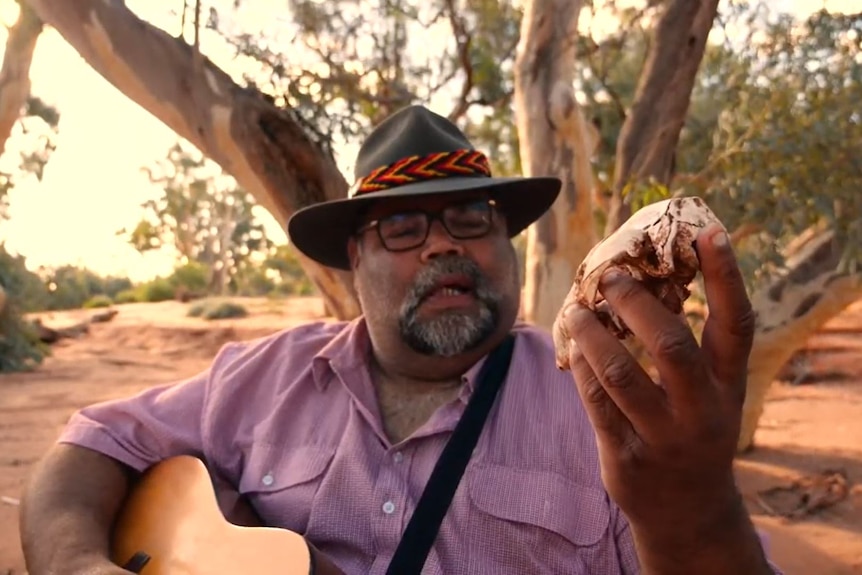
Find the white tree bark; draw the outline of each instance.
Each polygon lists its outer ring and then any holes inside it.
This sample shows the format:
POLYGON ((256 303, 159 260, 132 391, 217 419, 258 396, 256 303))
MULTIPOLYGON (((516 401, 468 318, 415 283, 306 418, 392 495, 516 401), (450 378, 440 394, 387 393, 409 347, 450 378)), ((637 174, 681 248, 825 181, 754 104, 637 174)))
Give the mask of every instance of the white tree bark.
POLYGON ((830 229, 813 236, 787 263, 788 271, 764 289, 751 295, 752 305, 757 313, 756 333, 749 362, 747 394, 743 410, 742 427, 737 448, 740 452, 752 449, 755 433, 769 389, 776 376, 795 351, 804 345, 809 338, 826 323, 862 296, 862 274, 848 275, 837 270, 843 247, 830 229))
POLYGON ((558 310, 570 288, 579 264, 597 240, 592 205, 594 182, 590 157, 598 138, 594 127, 585 120, 574 93, 574 70, 576 30, 583 2, 576 0, 528 0, 525 6, 515 67, 514 104, 520 142, 520 154, 524 175, 553 175, 562 179, 562 191, 552 209, 527 231, 526 273, 523 308, 524 319, 550 330, 558 310))

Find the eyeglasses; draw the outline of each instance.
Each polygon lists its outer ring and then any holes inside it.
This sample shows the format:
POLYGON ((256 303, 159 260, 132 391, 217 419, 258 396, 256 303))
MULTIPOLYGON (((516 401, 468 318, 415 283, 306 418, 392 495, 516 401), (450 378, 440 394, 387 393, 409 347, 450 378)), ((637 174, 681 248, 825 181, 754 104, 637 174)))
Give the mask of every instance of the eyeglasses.
POLYGON ((367 223, 357 230, 357 235, 376 227, 381 242, 387 250, 395 252, 413 249, 423 245, 427 239, 433 220, 439 220, 449 235, 455 239, 475 239, 488 234, 491 229, 496 202, 492 199, 483 199, 448 206, 441 211, 433 212, 414 210, 396 213, 367 223))

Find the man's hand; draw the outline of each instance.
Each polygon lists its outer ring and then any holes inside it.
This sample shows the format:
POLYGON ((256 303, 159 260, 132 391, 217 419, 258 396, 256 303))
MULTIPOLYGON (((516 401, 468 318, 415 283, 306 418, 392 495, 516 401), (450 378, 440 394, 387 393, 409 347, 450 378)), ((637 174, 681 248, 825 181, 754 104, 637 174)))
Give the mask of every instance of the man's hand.
MULTIPOLYGON (((738 553, 758 555, 759 546, 735 485, 732 467, 745 395, 747 364, 753 337, 754 317, 734 255, 724 231, 718 225, 701 231, 696 243, 710 311, 700 346, 686 324, 629 275, 604 277, 599 287, 604 297, 642 343, 659 375, 659 382, 654 382, 618 339, 606 330, 590 310, 575 306, 564 317, 570 337, 570 362, 576 385, 596 433, 603 480, 609 494, 629 519, 646 574, 678 572, 664 563, 675 562, 685 573, 685 559, 689 553, 695 562, 717 544, 716 555, 738 553), (741 534, 742 539, 730 537, 728 532, 741 534)), ((755 570, 732 570, 739 573, 770 573, 762 557, 751 557, 755 570)), ((698 567, 697 573, 714 572, 698 567)))

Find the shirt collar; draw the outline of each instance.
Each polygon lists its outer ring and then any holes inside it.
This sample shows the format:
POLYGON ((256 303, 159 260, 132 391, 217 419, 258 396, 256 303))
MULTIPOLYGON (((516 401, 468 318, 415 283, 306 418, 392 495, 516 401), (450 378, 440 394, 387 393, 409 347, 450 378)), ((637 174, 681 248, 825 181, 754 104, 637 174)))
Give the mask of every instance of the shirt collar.
MULTIPOLYGON (((371 344, 365 317, 360 316, 346 324, 344 328, 312 358, 312 370, 316 386, 321 390, 325 389, 334 376, 333 365, 340 370, 360 369, 371 352, 371 344)), ((474 391, 479 373, 487 358, 487 353, 470 367, 461 377, 461 381, 464 386, 462 392, 459 396, 461 400, 466 402, 474 391)))
POLYGON ((370 352, 370 341, 364 316, 359 317, 347 323, 342 330, 317 352, 313 358, 311 367, 315 383, 321 391, 325 389, 334 376, 333 365, 340 369, 351 369, 361 365, 370 352))

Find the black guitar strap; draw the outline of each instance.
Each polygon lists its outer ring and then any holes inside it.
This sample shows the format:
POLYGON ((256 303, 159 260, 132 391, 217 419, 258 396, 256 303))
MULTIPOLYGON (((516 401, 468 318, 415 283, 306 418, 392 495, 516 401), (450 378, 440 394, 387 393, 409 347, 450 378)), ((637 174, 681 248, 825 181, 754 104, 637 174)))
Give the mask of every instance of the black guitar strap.
POLYGON ((515 338, 510 333, 505 340, 489 354, 479 373, 475 390, 433 470, 413 513, 387 571, 387 575, 420 575, 438 531, 481 433, 485 421, 508 371, 515 338))

